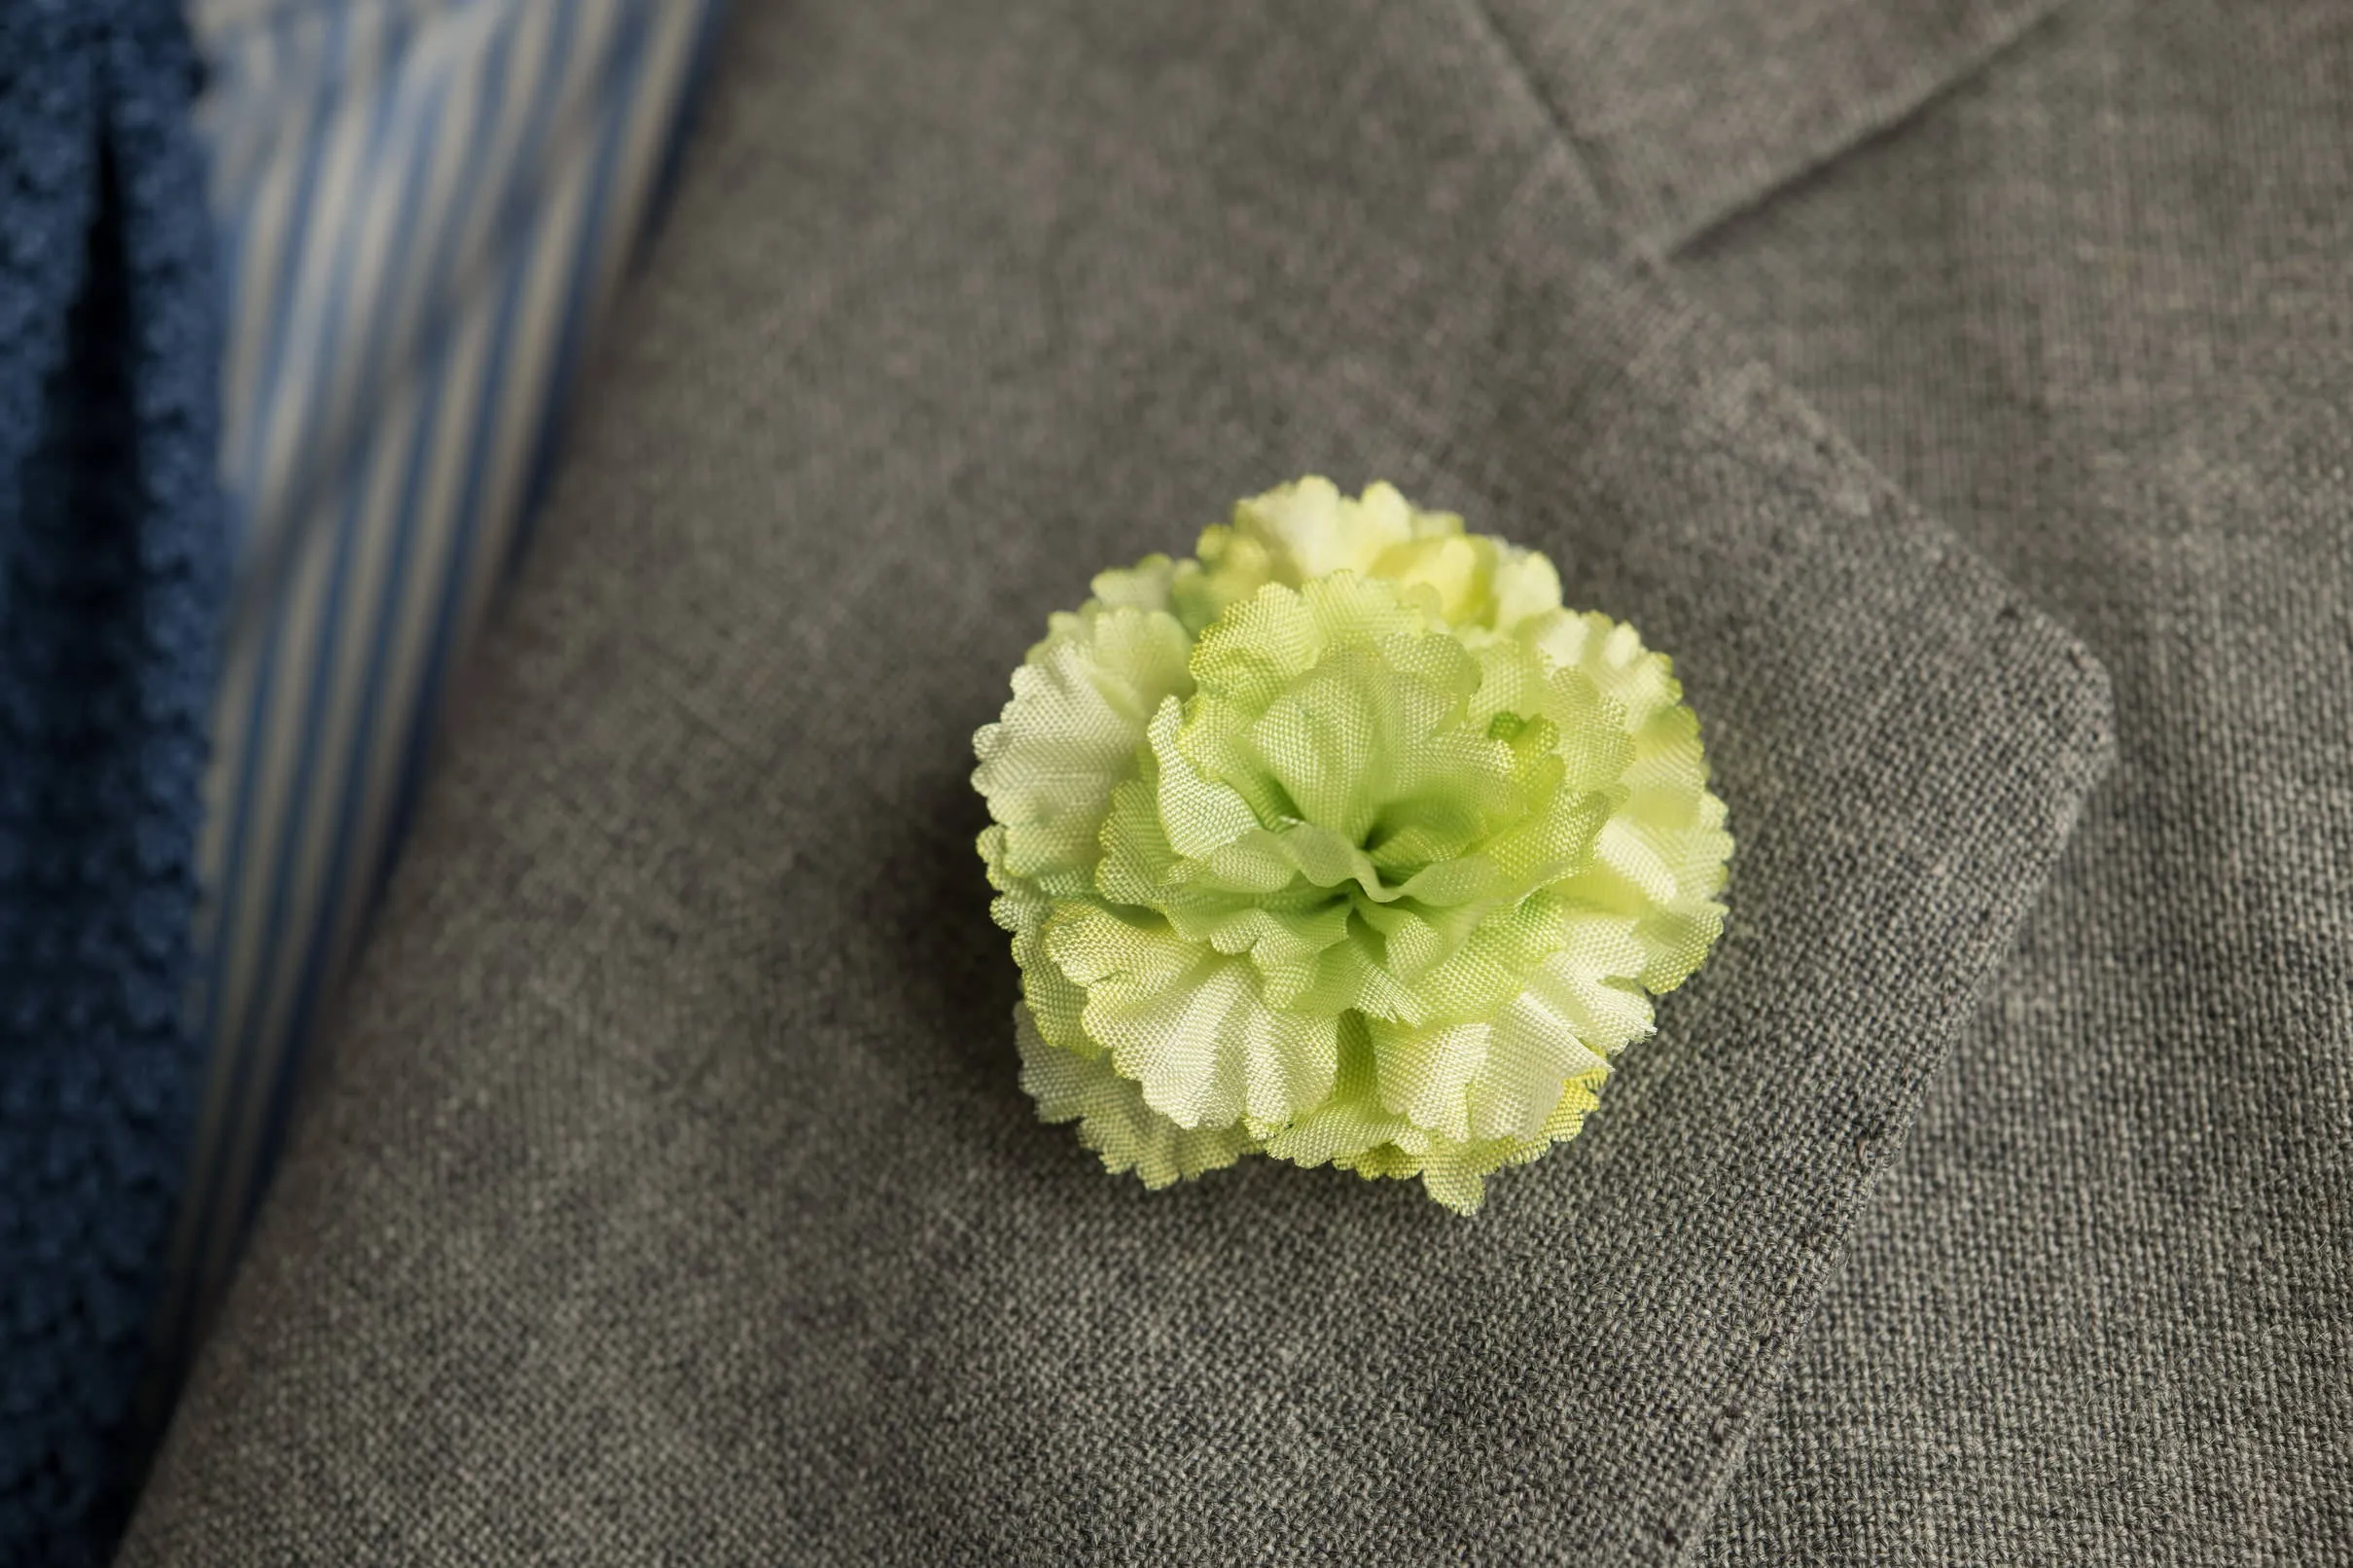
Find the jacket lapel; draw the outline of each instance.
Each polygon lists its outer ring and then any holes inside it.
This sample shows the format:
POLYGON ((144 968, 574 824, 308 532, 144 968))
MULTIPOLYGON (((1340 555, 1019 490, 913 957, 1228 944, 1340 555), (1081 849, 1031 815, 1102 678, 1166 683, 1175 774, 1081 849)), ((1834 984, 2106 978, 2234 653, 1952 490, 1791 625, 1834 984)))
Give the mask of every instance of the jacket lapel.
POLYGON ((1626 242, 1471 0, 1169 7, 1149 16, 1042 0, 982 20, 963 4, 844 2, 748 11, 659 259, 625 320, 508 624, 491 640, 339 1044, 125 1561, 233 1562, 249 1534, 333 1545, 353 1516, 397 1519, 413 1555, 478 1561, 565 1520, 595 1521, 597 1552, 660 1557, 718 1519, 745 1550, 816 1561, 1460 1557, 1658 1563, 1693 1538, 1926 1077, 2008 946, 2106 757, 2106 684, 2085 652, 1904 499, 1626 242), (1627 1056, 1581 1138, 1497 1184, 1469 1223, 1398 1185, 1261 1163, 1159 1194, 1108 1178, 1015 1088, 1009 963, 970 859, 969 733, 1002 703, 1004 672, 1096 566, 1182 545, 1234 496, 1314 470, 1400 485, 1554 555, 1574 601, 1630 620, 1676 657, 1734 816, 1733 922, 1718 956, 1627 1056))
POLYGON ((1662 252, 1674 247, 1903 117, 1980 65, 2057 7, 2059 0, 1468 0, 1483 11, 1521 63, 1538 97, 1588 168, 1604 203, 1640 246, 1662 252))

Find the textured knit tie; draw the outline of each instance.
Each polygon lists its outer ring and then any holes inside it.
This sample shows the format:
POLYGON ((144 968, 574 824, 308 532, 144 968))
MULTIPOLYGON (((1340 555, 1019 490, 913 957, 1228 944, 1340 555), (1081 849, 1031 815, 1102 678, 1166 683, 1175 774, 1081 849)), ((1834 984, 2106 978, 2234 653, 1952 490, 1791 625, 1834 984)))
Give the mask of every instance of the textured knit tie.
POLYGON ((172 0, 0 0, 0 1565, 101 1562, 127 1507, 146 1442, 135 1410, 149 1325, 200 1064, 183 1021, 206 709, 228 547, 215 477, 219 313, 199 157, 188 115, 196 68, 172 0))

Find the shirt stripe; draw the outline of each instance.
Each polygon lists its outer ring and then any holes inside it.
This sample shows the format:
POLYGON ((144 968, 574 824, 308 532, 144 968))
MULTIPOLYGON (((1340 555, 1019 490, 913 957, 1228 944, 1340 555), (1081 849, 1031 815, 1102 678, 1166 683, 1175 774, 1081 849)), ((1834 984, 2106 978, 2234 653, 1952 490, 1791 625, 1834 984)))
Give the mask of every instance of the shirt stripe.
POLYGON ((295 1102, 315 1023, 339 983, 414 791, 443 688, 517 543, 568 383, 648 210, 721 0, 198 0, 195 20, 211 71, 203 107, 232 307, 223 463, 239 513, 239 575, 218 711, 202 865, 212 893, 200 930, 212 959, 196 1005, 213 1056, 161 1326, 167 1363, 196 1342, 233 1263, 295 1102))

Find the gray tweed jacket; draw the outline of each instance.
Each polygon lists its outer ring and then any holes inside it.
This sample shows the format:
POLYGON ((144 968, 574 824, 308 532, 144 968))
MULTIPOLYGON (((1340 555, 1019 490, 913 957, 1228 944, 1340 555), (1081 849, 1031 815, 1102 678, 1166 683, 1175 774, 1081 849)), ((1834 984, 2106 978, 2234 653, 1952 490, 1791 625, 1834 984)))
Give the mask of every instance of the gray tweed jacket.
POLYGON ((123 1560, 143 1565, 1125 1562, 2217 1564, 2353 1562, 2353 6, 2335 0, 746 0, 663 240, 610 339, 535 553, 468 684, 427 807, 249 1259, 193 1383, 123 1560), (1259 1163, 1157 1194, 1110 1178, 1017 1092, 1008 1017, 1016 979, 977 869, 968 742, 1025 646, 1096 566, 1185 543, 1233 498, 1307 471, 1399 485, 1552 554, 1575 601, 1631 619, 1678 659, 1740 837, 1725 944, 1614 1077, 1585 1133, 1457 1219, 1405 1185, 1259 1163))

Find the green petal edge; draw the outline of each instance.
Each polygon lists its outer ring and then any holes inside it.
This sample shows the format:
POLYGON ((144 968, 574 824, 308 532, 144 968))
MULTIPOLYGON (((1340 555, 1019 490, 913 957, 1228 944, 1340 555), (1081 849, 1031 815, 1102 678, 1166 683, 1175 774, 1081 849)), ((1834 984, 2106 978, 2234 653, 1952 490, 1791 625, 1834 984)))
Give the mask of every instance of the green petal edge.
POLYGON ((993 820, 979 843, 1023 981, 1016 1021, 1023 1086, 1048 1123, 1071 1122, 1107 1168, 1159 1188, 1258 1155, 1376 1178, 1419 1176, 1432 1198, 1467 1215, 1481 1204, 1486 1177, 1576 1135, 1618 1051, 1653 1031, 1653 1001, 1696 972, 1721 935, 1730 839, 1693 715, 1666 658, 1604 614, 1565 610, 1552 562, 1375 484, 1354 499, 1315 477, 1244 500, 1182 560, 1159 555, 1098 575, 1078 610, 1056 615, 1016 672, 1001 718, 977 732, 975 783, 993 820))

